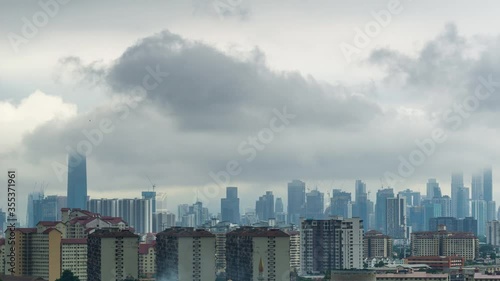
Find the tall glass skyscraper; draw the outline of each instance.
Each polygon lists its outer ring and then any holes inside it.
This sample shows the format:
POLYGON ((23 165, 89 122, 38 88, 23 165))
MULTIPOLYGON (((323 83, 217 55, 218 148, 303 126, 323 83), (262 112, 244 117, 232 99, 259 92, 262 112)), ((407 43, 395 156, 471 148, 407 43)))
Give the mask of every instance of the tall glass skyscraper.
POLYGON ((288 223, 296 225, 300 225, 300 217, 304 215, 305 207, 305 183, 299 180, 294 180, 288 184, 288 201, 287 205, 288 215, 288 223))
POLYGON ((237 192, 238 192, 237 187, 226 187, 226 198, 221 198, 221 213, 222 221, 227 221, 236 224, 240 224, 240 216, 239 203, 240 203, 237 192))
POLYGON ((86 162, 86 157, 83 155, 75 153, 70 153, 68 156, 68 171, 67 194, 67 208, 74 208, 87 209, 87 185, 86 162))

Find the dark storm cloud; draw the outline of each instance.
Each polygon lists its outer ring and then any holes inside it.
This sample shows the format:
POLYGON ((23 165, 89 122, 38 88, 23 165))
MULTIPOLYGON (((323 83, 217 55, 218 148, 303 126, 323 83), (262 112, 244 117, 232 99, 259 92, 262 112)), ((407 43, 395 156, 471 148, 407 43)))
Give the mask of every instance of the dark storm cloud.
POLYGON ((198 130, 211 129, 230 131, 251 128, 257 120, 267 120, 272 109, 287 106, 288 110, 298 115, 297 122, 306 126, 320 126, 338 128, 366 123, 381 112, 377 105, 369 101, 327 85, 323 85, 312 79, 305 78, 298 73, 288 72, 277 73, 270 70, 263 63, 263 54, 257 51, 251 59, 244 60, 228 56, 208 45, 198 42, 192 42, 165 31, 159 34, 142 40, 127 50, 109 70, 108 81, 114 91, 126 93, 131 89, 141 86, 147 68, 168 73, 159 86, 147 92, 147 97, 155 102, 166 114, 175 118, 181 128, 198 130))

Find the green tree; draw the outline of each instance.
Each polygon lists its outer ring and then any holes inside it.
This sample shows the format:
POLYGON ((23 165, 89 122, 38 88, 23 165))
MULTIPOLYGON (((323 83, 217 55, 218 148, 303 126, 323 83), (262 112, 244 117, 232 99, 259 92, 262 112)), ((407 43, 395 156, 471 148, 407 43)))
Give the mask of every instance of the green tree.
POLYGON ((69 270, 65 270, 62 275, 59 279, 56 279, 56 281, 79 281, 81 280, 70 271, 69 270))
POLYGON ((384 267, 385 265, 386 264, 382 261, 380 261, 373 266, 378 267, 384 267))

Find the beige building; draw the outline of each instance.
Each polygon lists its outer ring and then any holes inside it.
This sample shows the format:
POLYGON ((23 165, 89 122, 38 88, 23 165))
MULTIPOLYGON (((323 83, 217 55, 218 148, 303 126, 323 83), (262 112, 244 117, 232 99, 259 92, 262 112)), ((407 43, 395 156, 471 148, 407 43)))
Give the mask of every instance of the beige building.
POLYGON ((215 235, 205 230, 188 227, 173 227, 165 230, 157 234, 156 245, 156 257, 157 279, 193 281, 215 280, 216 276, 216 244, 215 235))
POLYGON ((392 257, 393 247, 393 243, 392 238, 379 232, 374 230, 371 230, 365 233, 363 241, 364 245, 364 258, 372 259, 373 258, 388 258, 392 257))
POLYGON ((84 238, 80 239, 62 239, 61 245, 62 265, 62 273, 66 270, 70 270, 74 275, 78 277, 80 281, 87 281, 87 239, 84 238))
POLYGON ((139 236, 127 230, 122 230, 118 228, 110 228, 106 229, 99 229, 88 235, 88 255, 87 280, 96 281, 121 280, 130 277, 136 279, 138 278, 138 263, 139 259, 138 254, 139 240, 139 236))
POLYGON ((227 265, 226 270, 228 280, 250 280, 254 281, 261 280, 289 280, 290 276, 290 235, 281 230, 275 229, 267 229, 267 227, 243 227, 227 233, 226 244, 227 251, 226 254, 226 261, 227 265))
POLYGON ((473 260, 477 257, 479 250, 479 241, 473 233, 461 232, 449 232, 444 230, 433 232, 418 232, 412 233, 411 244, 412 256, 459 256, 465 258, 465 260, 473 260))
MULTIPOLYGON (((60 249, 61 245, 62 235, 60 231, 54 228, 48 228, 41 226, 44 222, 40 222, 37 228, 19 228, 15 230, 15 257, 16 263, 14 267, 14 276, 29 276, 40 277, 50 281, 54 281, 61 276, 61 253, 60 249)), ((7 271, 9 267, 4 266, 4 273, 11 275, 7 271)), ((10 237, 10 230, 7 230, 6 237, 10 237)), ((5 259, 6 253, 3 254, 5 259)))
POLYGON ((156 261, 155 242, 151 243, 143 243, 139 244, 139 278, 146 280, 147 279, 151 279, 156 273, 156 261))

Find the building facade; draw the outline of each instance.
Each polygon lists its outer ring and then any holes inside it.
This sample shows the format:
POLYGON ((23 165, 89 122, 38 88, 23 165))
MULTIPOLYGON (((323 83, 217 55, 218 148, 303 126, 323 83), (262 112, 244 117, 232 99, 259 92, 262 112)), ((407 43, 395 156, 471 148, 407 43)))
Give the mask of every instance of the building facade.
POLYGON ((192 281, 215 280, 216 276, 216 264, 215 260, 216 252, 216 242, 215 235, 205 230, 186 227, 174 227, 165 230, 157 235, 155 248, 156 252, 156 259, 157 279, 192 281))
POLYGON ((139 276, 139 259, 138 255, 139 243, 139 236, 127 230, 122 230, 118 228, 110 228, 106 229, 99 229, 92 233, 88 237, 88 252, 87 257, 88 261, 87 270, 87 276, 88 280, 97 281, 120 280, 131 278, 137 279, 139 276))
POLYGON ((305 275, 314 274, 325 274, 328 270, 337 269, 359 269, 363 268, 363 226, 362 221, 358 218, 348 218, 350 219, 310 220, 303 220, 301 226, 301 274, 305 275))
POLYGON ((227 233, 227 238, 226 245, 227 251, 226 255, 227 265, 226 271, 228 280, 252 281, 269 280, 289 280, 290 276, 290 238, 288 234, 281 230, 256 227, 243 227, 227 233))

